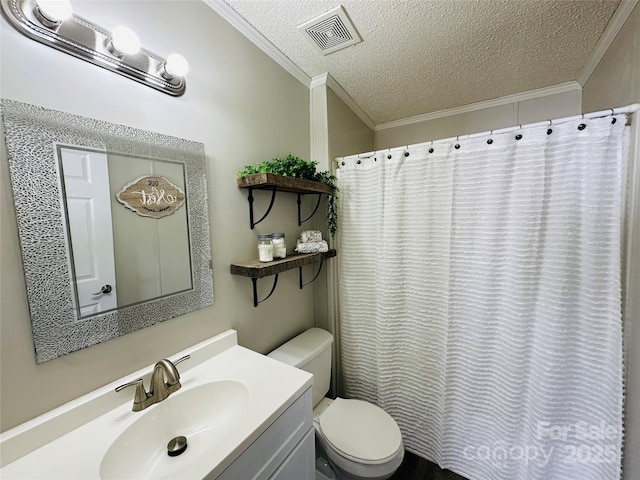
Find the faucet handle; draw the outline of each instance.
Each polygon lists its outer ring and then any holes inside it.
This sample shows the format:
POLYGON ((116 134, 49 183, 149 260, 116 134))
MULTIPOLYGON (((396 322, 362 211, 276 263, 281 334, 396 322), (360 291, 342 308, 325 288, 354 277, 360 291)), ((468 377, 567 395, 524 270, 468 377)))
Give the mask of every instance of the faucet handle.
POLYGON ((167 384, 170 386, 178 383, 180 378, 180 374, 176 367, 176 365, 188 359, 190 359, 190 355, 186 355, 172 362, 171 360, 166 359, 161 362, 168 362, 169 368, 166 373, 167 375, 167 384))
POLYGON ((143 380, 144 379, 140 378, 135 380, 116 387, 115 392, 119 392, 124 389, 131 386, 139 386, 137 387, 143 386, 143 380))
POLYGON ((184 361, 188 359, 190 359, 190 355, 186 355, 178 359, 171 363, 175 364, 173 365, 175 366, 184 361))
POLYGON ((139 411, 147 407, 146 403, 149 397, 144 387, 143 379, 140 378, 135 380, 116 387, 115 391, 119 392, 124 389, 131 386, 136 386, 132 410, 135 411, 139 411))
POLYGON ((180 388, 179 384, 180 374, 176 366, 178 364, 190 358, 190 355, 186 355, 173 362, 168 359, 159 360, 156 364, 156 368, 161 365, 164 370, 164 374, 166 379, 166 384, 168 388, 177 384, 176 390, 180 388))
POLYGON ((166 367, 165 371, 166 379, 166 384, 165 384, 168 394, 173 393, 181 388, 180 379, 180 374, 176 366, 178 364, 188 359, 190 359, 190 355, 186 355, 173 362, 167 359, 162 360, 157 364, 162 364, 166 367))

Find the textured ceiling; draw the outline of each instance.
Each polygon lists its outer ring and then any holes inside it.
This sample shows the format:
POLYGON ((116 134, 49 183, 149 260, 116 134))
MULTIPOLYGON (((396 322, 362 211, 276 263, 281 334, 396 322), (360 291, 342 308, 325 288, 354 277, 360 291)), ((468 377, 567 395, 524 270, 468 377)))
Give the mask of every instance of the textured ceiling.
POLYGON ((382 123, 577 80, 618 5, 618 0, 317 0, 224 0, 227 4, 245 19, 310 77, 328 72, 376 124, 382 123), (296 27, 341 4, 344 8, 364 41, 324 57, 296 27))

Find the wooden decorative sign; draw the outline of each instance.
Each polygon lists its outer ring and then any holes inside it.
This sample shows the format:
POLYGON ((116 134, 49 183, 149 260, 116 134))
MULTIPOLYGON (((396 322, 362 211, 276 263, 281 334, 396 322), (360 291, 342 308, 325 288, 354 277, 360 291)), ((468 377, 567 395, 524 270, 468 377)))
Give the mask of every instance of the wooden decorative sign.
POLYGON ((178 187, 165 178, 160 176, 145 176, 137 179, 124 187, 116 196, 117 200, 129 209, 142 216, 156 218, 156 219, 171 215, 184 204, 185 198, 185 193, 178 187))

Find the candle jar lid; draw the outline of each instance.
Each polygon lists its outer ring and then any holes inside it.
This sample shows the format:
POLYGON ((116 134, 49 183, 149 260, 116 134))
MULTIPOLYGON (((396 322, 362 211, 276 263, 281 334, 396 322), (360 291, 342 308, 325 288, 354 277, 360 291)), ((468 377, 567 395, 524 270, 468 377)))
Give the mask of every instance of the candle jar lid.
POLYGON ((272 236, 271 234, 259 234, 258 236, 258 240, 271 240, 272 236))
POLYGON ((284 238, 285 236, 285 234, 283 233, 274 233, 270 236, 272 236, 272 238, 284 238))

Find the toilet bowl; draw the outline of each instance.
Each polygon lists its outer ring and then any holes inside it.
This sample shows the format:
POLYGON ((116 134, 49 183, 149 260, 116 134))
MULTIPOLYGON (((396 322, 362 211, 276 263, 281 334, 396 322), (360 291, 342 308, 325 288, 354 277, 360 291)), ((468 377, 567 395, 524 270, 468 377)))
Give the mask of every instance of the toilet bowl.
POLYGON ((313 386, 314 422, 317 443, 337 473, 337 478, 344 480, 384 480, 390 477, 401 464, 404 454, 404 449, 400 429, 391 416, 378 406, 361 400, 337 398, 334 400, 324 397, 329 388, 331 365, 331 345, 333 338, 329 332, 318 328, 313 328, 304 332, 267 355, 270 357, 314 374, 313 386))
POLYGON ((399 427, 392 417, 380 408, 370 403, 359 400, 337 398, 333 400, 324 398, 314 410, 314 427, 316 431, 316 439, 332 464, 341 473, 340 477, 345 480, 354 479, 381 480, 387 479, 399 468, 404 456, 404 447, 399 427))

